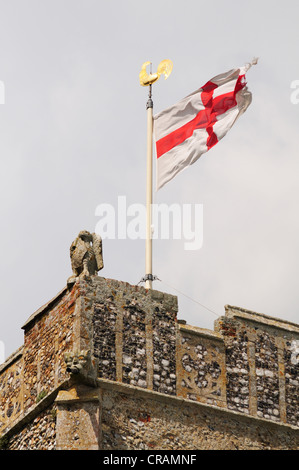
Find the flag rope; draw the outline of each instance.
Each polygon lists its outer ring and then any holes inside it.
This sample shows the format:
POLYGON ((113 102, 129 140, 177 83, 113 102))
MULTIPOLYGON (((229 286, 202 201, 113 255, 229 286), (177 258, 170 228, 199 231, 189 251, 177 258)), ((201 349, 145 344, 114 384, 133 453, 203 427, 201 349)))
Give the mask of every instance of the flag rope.
POLYGON ((170 285, 164 281, 163 281, 155 276, 155 280, 158 280, 170 288, 174 290, 180 294, 184 296, 190 300, 194 302, 210 312, 214 314, 218 318, 220 315, 211 309, 207 307, 201 303, 189 296, 190 295, 185 294, 174 287, 170 285))

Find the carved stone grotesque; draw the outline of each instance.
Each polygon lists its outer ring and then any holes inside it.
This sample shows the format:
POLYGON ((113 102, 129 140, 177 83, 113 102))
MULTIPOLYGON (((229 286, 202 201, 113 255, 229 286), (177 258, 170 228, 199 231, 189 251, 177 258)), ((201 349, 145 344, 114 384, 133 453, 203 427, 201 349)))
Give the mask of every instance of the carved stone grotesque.
POLYGON ((102 240, 100 236, 94 233, 92 234, 87 231, 81 231, 73 242, 70 247, 70 254, 72 270, 73 270, 73 275, 68 279, 67 284, 71 285, 75 283, 77 277, 88 277, 97 274, 97 272, 103 268, 102 244, 102 240))
POLYGON ((89 350, 81 350, 83 351, 68 352, 64 354, 64 357, 66 365, 66 372, 70 373, 71 377, 75 378, 78 380, 82 380, 86 379, 90 381, 91 380, 95 380, 97 376, 97 360, 93 359, 89 350))

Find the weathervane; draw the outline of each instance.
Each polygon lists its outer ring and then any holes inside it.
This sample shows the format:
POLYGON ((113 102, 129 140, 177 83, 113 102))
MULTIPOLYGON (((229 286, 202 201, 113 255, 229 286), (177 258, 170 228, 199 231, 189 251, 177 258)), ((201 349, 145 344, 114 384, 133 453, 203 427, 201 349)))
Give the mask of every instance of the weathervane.
POLYGON ((150 70, 150 74, 147 74, 146 69, 147 66, 152 64, 148 61, 143 64, 139 75, 140 80, 140 84, 143 86, 147 86, 151 85, 159 79, 163 73, 165 77, 165 81, 168 78, 172 71, 173 65, 172 61, 168 60, 164 60, 160 62, 160 63, 157 70, 157 73, 152 73, 150 70))
POLYGON ((166 80, 172 72, 173 64, 171 60, 162 60, 159 65, 156 73, 152 73, 151 66, 149 75, 146 70, 147 66, 152 64, 148 61, 143 64, 139 76, 141 86, 149 86, 149 93, 146 107, 147 111, 147 175, 146 198, 146 271, 146 275, 142 279, 145 283, 146 288, 152 288, 152 282, 155 278, 152 273, 152 152, 153 130, 153 112, 152 89, 152 84, 156 82, 160 77, 163 74, 166 80))

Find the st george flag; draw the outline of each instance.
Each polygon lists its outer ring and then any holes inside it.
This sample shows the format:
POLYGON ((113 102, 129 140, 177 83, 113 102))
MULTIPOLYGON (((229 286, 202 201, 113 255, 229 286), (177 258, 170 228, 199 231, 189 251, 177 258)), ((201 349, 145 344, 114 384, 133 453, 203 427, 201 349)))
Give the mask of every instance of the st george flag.
POLYGON ((210 80, 201 88, 186 97, 173 106, 166 109, 154 116, 154 129, 157 159, 156 172, 157 179, 156 190, 160 189, 180 172, 192 164, 224 137, 240 115, 244 113, 250 104, 252 99, 251 92, 247 89, 245 74, 249 68, 257 63, 257 59, 253 59, 253 61, 240 68, 233 69, 225 73, 218 75, 210 80))

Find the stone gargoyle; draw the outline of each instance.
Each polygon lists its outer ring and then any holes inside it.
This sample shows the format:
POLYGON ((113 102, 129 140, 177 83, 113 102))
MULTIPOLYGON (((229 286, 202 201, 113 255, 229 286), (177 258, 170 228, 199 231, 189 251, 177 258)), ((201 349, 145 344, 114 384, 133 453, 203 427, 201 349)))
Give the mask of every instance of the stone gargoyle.
POLYGON ((78 381, 95 381, 97 377, 97 372, 98 360, 94 358, 91 354, 90 350, 83 350, 79 351, 67 352, 64 354, 64 358, 66 365, 66 371, 70 374, 72 378, 78 381))
POLYGON ((70 247, 70 256, 73 275, 69 277, 67 282, 68 286, 72 286, 78 277, 88 277, 95 274, 104 267, 102 251, 102 238, 98 235, 84 230, 79 233, 77 237, 72 243, 70 247))

